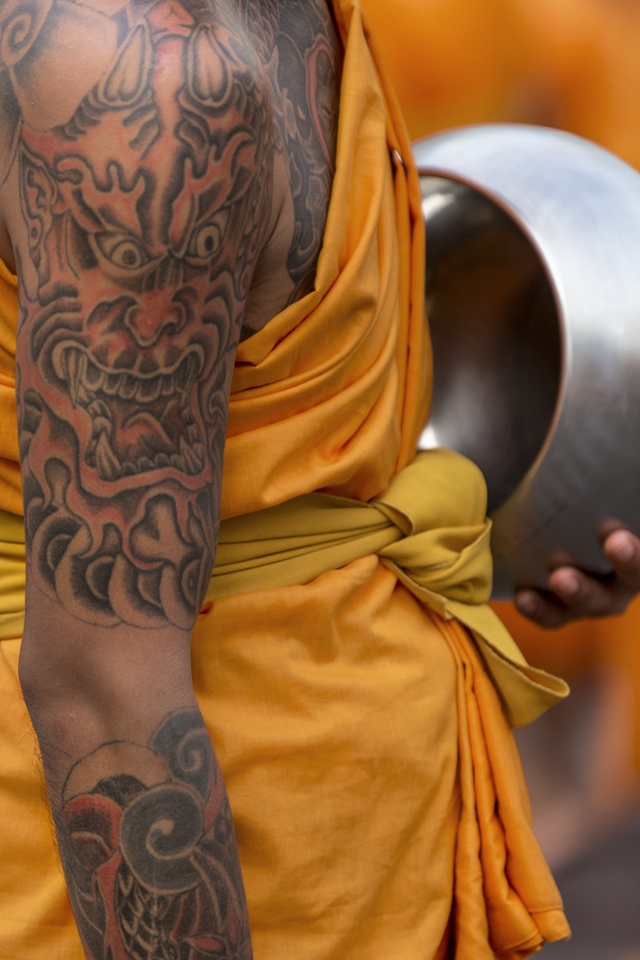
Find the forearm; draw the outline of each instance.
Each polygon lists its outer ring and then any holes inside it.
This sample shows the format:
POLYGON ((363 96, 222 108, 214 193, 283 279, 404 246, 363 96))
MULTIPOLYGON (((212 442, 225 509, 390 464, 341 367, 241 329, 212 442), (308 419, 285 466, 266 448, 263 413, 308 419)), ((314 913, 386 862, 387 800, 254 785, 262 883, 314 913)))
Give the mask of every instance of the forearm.
MULTIPOLYGON (((110 710, 90 706, 87 697, 69 691, 64 695, 62 681, 55 696, 37 695, 38 682, 26 685, 26 698, 41 746, 44 769, 63 867, 78 927, 88 960, 167 960, 195 956, 249 960, 252 955, 247 912, 233 822, 220 769, 195 698, 178 689, 158 695, 147 687, 144 696, 110 710)), ((103 691, 96 690, 98 705, 103 691)))

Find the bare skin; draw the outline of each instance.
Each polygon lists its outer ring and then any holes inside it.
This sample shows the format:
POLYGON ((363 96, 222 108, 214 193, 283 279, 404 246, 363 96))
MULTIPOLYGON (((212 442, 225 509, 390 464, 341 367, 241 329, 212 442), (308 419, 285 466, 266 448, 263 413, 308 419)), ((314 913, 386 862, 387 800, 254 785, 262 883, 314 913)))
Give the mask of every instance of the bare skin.
POLYGON ((520 612, 543 627, 555 628, 582 617, 602 617, 622 614, 640 590, 640 539, 626 529, 616 529, 601 536, 603 549, 613 568, 611 576, 599 578, 590 575, 573 566, 564 564, 558 566, 550 573, 547 591, 524 589, 518 592, 515 603, 520 612))
POLYGON ((322 0, 0 0, 0 253, 20 276, 16 385, 27 555, 26 618, 19 673, 39 744, 69 893, 87 960, 248 960, 252 955, 249 921, 231 812, 216 756, 196 703, 190 675, 190 636, 209 581, 216 549, 223 456, 230 385, 237 345, 311 288, 324 228, 335 158, 339 53, 333 21, 322 0))

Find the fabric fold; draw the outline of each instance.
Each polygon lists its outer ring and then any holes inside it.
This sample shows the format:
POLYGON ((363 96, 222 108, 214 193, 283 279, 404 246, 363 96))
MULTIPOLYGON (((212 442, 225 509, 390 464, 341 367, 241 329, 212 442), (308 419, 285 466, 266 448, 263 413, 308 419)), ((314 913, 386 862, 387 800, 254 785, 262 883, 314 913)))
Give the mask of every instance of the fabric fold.
POLYGON ((487 676, 477 650, 467 634, 455 620, 445 621, 432 612, 432 617, 447 641, 458 664, 458 700, 461 794, 462 806, 456 851, 456 867, 454 884, 456 960, 516 960, 520 960, 541 949, 544 943, 568 937, 570 930, 563 912, 561 899, 532 830, 528 795, 516 744, 508 734, 506 717, 499 704, 495 688, 487 676), (486 906, 486 920, 478 917, 478 904, 481 894, 486 906), (483 932, 485 922, 487 933, 486 941, 483 932))

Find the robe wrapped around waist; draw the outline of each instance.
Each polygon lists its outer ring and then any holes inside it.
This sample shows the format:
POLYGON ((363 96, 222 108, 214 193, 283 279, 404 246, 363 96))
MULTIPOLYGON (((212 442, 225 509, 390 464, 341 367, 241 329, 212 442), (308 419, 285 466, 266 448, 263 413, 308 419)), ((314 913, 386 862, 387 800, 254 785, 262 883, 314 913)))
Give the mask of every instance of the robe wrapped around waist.
MULTIPOLYGON (((257 960, 432 960, 449 955, 461 960, 525 957, 568 933, 559 894, 532 832, 528 798, 510 725, 528 722, 567 692, 564 683, 530 667, 487 606, 491 568, 484 482, 474 466, 455 454, 439 450, 415 456, 417 438, 428 413, 430 353, 423 311, 424 251, 419 191, 406 133, 356 0, 336 0, 335 10, 345 47, 336 174, 314 291, 282 312, 239 348, 231 393, 219 549, 207 599, 194 629, 192 651, 194 687, 225 776, 238 837, 257 960)), ((15 278, 0 264, 0 892, 0 960, 81 960, 82 954, 49 824, 34 736, 20 693, 17 666, 24 605, 25 554, 16 427, 14 366, 17 295, 15 278)))

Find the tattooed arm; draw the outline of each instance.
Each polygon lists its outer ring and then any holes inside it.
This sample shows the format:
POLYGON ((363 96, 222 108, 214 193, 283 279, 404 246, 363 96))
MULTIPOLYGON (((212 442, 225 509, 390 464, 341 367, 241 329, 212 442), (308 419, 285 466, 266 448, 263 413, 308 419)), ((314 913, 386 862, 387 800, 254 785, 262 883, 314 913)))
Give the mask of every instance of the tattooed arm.
POLYGON ((16 384, 27 553, 26 619, 19 673, 38 739, 70 897, 88 960, 250 960, 251 942, 233 825, 219 768, 194 696, 190 672, 190 634, 208 584, 216 546, 222 462, 230 382, 239 335, 249 335, 308 288, 313 279, 330 191, 336 128, 337 43, 323 0, 6 0, 0 0, 0 252, 20 273, 16 384))
POLYGON ((21 281, 16 376, 27 546, 27 609, 19 673, 40 746, 64 870, 84 949, 89 960, 196 960, 251 957, 247 913, 231 816, 217 762, 193 694, 189 660, 190 633, 209 581, 216 546, 222 461, 230 379, 252 273, 278 212, 273 193, 274 132, 268 80, 232 4, 48 0, 4 0, 0 5, 2 206, 21 281))

